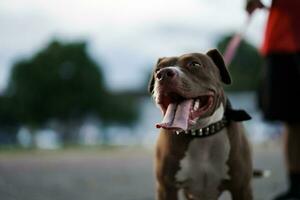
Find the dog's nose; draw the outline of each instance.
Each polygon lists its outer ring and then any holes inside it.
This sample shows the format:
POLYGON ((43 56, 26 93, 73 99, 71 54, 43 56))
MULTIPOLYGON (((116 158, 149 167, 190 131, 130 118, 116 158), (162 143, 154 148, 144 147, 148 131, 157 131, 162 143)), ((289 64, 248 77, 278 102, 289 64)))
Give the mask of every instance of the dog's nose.
POLYGON ((166 68, 159 70, 156 74, 156 78, 160 81, 162 80, 166 80, 171 79, 175 77, 177 73, 174 69, 166 68))

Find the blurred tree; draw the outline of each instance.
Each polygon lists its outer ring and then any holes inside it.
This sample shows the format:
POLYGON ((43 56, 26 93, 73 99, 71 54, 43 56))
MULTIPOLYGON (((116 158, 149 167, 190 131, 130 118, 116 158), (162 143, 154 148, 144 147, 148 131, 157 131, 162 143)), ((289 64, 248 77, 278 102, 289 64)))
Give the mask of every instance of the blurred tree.
POLYGON ((30 59, 17 62, 13 67, 10 80, 7 88, 5 94, 10 97, 13 103, 14 107, 12 112, 21 123, 27 125, 33 129, 37 127, 42 127, 47 122, 52 119, 59 121, 62 125, 61 132, 63 132, 63 137, 65 141, 72 139, 74 135, 74 126, 79 124, 83 117, 89 114, 96 114, 104 122, 110 122, 127 123, 131 122, 137 118, 137 111, 135 106, 127 106, 135 103, 135 99, 124 97, 118 97, 118 99, 107 90, 104 83, 104 78, 99 66, 89 57, 86 51, 86 44, 82 42, 71 43, 65 44, 57 41, 53 41, 44 49, 39 52, 30 59))
POLYGON ((17 131, 20 126, 14 112, 12 112, 16 110, 12 109, 14 105, 13 105, 10 97, 2 96, 0 96, 0 144, 15 144, 17 140, 16 139, 16 135, 17 131))
MULTIPOLYGON (((248 41, 243 40, 237 50, 236 54, 231 63, 229 67, 229 70, 233 80, 233 84, 225 88, 228 90, 242 91, 245 90, 256 90, 258 87, 260 76, 260 72, 263 64, 263 60, 258 51, 256 47, 247 42, 248 41)), ((233 36, 234 35, 228 35, 230 36, 225 36, 218 42, 217 47, 221 51, 223 54, 228 43, 233 36)))
POLYGON ((101 109, 103 118, 105 119, 104 124, 105 125, 116 123, 116 122, 122 125, 133 125, 132 122, 133 124, 138 117, 136 110, 137 106, 136 98, 139 96, 135 95, 128 95, 131 93, 125 94, 127 93, 114 93, 109 95, 110 99, 109 97, 110 100, 106 102, 106 106, 102 108, 98 108, 101 109))

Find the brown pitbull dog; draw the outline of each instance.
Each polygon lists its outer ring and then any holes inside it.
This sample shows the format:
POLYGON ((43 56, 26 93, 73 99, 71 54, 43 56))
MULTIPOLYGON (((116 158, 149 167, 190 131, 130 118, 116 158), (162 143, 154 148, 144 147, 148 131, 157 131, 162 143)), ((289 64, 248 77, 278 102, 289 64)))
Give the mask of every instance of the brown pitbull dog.
POLYGON ((167 57, 159 59, 156 66, 149 84, 149 90, 163 114, 163 121, 155 126, 160 129, 159 138, 157 142, 156 157, 157 200, 176 200, 180 199, 195 200, 217 200, 224 190, 230 191, 233 200, 252 200, 251 182, 252 176, 252 163, 250 150, 242 123, 237 121, 251 119, 245 111, 232 109, 224 93, 222 83, 231 84, 231 79, 220 53, 216 50, 210 50, 206 54, 196 53, 187 54, 177 57, 167 57))

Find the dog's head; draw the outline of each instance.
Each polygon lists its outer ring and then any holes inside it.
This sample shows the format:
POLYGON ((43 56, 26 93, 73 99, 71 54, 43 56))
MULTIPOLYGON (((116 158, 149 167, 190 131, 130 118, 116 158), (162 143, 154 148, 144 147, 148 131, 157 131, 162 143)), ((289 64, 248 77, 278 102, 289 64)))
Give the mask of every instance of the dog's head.
POLYGON ((231 83, 231 79, 226 67, 222 56, 216 49, 208 51, 206 54, 197 53, 185 54, 178 57, 168 57, 160 58, 157 63, 154 70, 148 87, 149 91, 153 96, 156 103, 162 110, 164 117, 163 122, 157 125, 158 128, 181 130, 187 130, 192 128, 207 125, 204 123, 208 123, 208 118, 216 114, 216 111, 225 104, 226 98, 225 99, 222 83, 229 84, 231 83))

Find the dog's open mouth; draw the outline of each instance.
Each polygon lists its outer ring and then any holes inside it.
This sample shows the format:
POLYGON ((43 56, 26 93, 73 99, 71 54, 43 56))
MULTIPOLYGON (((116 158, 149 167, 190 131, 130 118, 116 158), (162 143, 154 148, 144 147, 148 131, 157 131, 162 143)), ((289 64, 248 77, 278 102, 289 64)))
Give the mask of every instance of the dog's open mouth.
POLYGON ((189 126, 194 124, 198 118, 202 116, 210 109, 213 104, 213 94, 207 94, 201 95, 195 98, 185 98, 175 93, 164 94, 159 100, 158 102, 164 114, 164 117, 162 122, 156 125, 157 128, 171 129, 178 130, 187 130, 189 126))

